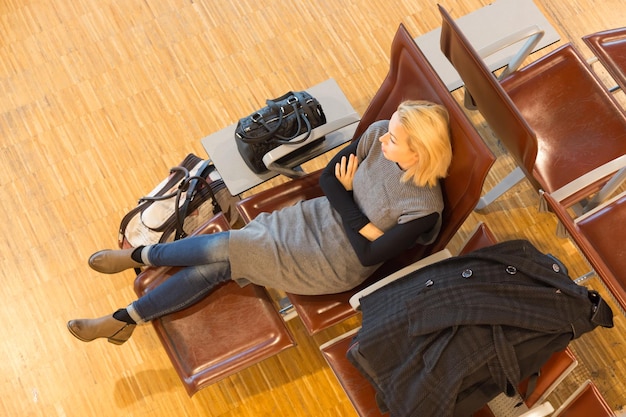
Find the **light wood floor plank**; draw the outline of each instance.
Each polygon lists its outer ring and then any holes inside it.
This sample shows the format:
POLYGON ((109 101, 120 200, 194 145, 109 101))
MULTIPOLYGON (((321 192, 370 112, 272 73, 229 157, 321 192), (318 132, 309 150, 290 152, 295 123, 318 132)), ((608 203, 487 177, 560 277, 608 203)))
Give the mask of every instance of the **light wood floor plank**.
MULTIPOLYGON (((297 319, 288 322, 299 346, 188 397, 151 327, 140 328, 123 347, 101 341, 85 344, 74 339, 65 329, 67 319, 104 315, 134 299, 131 272, 105 277, 87 268, 87 257, 99 248, 115 247, 118 223, 128 209, 190 151, 205 157, 200 139, 251 112, 268 98, 335 78, 356 110, 362 113, 386 73, 390 43, 400 21, 416 36, 440 26, 435 0, 367 0, 278 2, 263 0, 74 0, 5 0, 0 6, 0 206, 5 218, 0 224, 0 270, 2 305, 0 309, 1 400, 0 416, 115 416, 354 416, 354 411, 318 351, 319 344, 358 324, 356 319, 310 338, 297 319)), ((479 220, 486 222, 500 239, 526 238, 565 260, 574 274, 584 273, 590 268, 568 240, 554 238, 555 218, 537 211, 538 197, 525 181, 483 212, 473 214, 449 247, 456 251, 479 220)), ((592 377, 614 410, 626 406, 625 317, 616 313, 616 327, 587 335, 571 344, 581 364, 550 398, 556 406, 586 378, 592 377)), ((538 56, 570 40, 590 58, 591 54, 579 38, 591 32, 625 25, 626 7, 621 0, 535 0, 563 38, 538 56)), ((488 4, 487 0, 440 1, 457 17, 488 4)), ((490 175, 486 189, 494 185, 513 165, 504 155, 490 175)), ((478 114, 469 114, 487 141, 498 145, 478 114)), ((305 165, 308 170, 324 166, 329 155, 305 165)), ((596 278, 585 284, 605 292, 596 278)), ((285 180, 278 178, 258 188, 254 192, 285 180)))

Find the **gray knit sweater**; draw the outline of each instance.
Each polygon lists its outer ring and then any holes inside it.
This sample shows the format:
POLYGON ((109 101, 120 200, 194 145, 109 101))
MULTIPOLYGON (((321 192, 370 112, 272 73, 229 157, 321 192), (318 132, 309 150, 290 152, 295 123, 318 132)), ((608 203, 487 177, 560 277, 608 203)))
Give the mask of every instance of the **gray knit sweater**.
MULTIPOLYGON (((260 285, 304 295, 316 295, 342 292, 352 289, 364 281, 379 265, 365 267, 361 264, 345 234, 341 217, 332 207, 325 196, 300 202, 292 206, 270 213, 261 214, 244 228, 230 231, 229 247, 232 277, 241 285, 251 282, 260 285)), ((353 193, 355 201, 372 223, 384 231, 399 223, 407 222, 436 212, 441 214, 443 203, 440 187, 418 187, 411 183, 401 183, 402 170, 395 163, 384 158, 378 138, 388 131, 388 121, 375 122, 364 134, 358 144, 357 155, 361 161, 353 181, 353 193)), ((440 223, 426 236, 420 236, 418 243, 430 243, 438 235, 440 223)))

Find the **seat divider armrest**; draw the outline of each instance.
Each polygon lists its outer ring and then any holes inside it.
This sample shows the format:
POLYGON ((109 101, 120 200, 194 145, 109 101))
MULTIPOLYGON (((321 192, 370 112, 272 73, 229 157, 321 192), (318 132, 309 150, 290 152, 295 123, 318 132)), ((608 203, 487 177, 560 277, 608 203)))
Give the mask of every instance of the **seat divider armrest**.
POLYGON ((550 402, 545 402, 533 408, 532 409, 520 415, 519 417, 543 417, 551 415, 554 409, 550 402))
POLYGON ((545 33, 542 29, 535 25, 533 25, 511 34, 483 48, 477 52, 483 59, 526 38, 526 41, 517 53, 510 59, 508 64, 504 71, 499 78, 502 78, 518 69, 525 59, 530 55, 545 33))
POLYGON ((349 301, 354 310, 360 310, 360 299, 368 295, 390 283, 411 273, 424 267, 449 258, 452 257, 452 253, 446 248, 405 267, 393 273, 371 285, 358 292, 351 297, 349 301))
MULTIPOLYGON (((312 130, 308 139, 302 143, 281 145, 266 153, 263 157, 263 162, 268 169, 276 171, 289 176, 298 177, 303 175, 302 172, 280 166, 277 161, 318 139, 331 133, 356 123, 360 122, 360 116, 355 112, 350 114, 328 122, 312 130)), ((305 133, 293 139, 294 142, 302 139, 305 133)))
MULTIPOLYGON (((491 44, 486 46, 477 52, 480 57, 484 59, 491 55, 520 41, 527 39, 525 43, 515 55, 511 57, 505 68, 498 77, 499 80, 516 71, 526 58, 530 55, 545 33, 542 29, 535 25, 533 25, 518 31, 498 40, 491 44)), ((477 108, 469 91, 465 89, 464 106, 470 110, 476 110, 477 108)))
POLYGON ((601 203, 617 190, 626 179, 626 155, 622 155, 583 175, 551 193, 551 195, 556 201, 560 203, 578 192, 612 174, 614 175, 586 207, 585 211, 589 210, 601 203))
POLYGON ((331 346, 339 341, 343 340, 356 334, 361 328, 361 326, 357 327, 339 335, 325 342, 319 346, 320 351, 324 351, 327 347, 331 346))

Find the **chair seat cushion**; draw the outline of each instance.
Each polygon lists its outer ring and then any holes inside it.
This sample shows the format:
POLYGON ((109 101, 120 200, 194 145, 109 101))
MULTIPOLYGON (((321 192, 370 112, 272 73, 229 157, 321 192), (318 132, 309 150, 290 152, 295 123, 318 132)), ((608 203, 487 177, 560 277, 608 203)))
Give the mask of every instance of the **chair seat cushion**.
MULTIPOLYGON (((174 367, 190 396, 209 385, 295 345, 293 338, 265 288, 254 285, 241 287, 231 280, 221 286, 197 303, 183 310, 151 321, 174 367)), ((148 267, 135 278, 135 292, 139 296, 149 292, 180 269, 176 267, 148 267)), ((229 223, 223 215, 219 214, 197 230, 194 234, 214 233, 229 229, 229 223)))
POLYGON ((264 288, 254 285, 239 287, 235 282, 229 281, 198 303, 184 310, 153 321, 154 327, 188 393, 192 395, 202 388, 248 367, 295 345, 294 341, 264 288))
POLYGON ((543 190, 554 191, 591 170, 626 153, 626 116, 582 57, 569 43, 548 55, 511 74, 502 81, 502 86, 537 136, 538 151, 533 174, 538 180, 543 190), (589 140, 589 138, 602 138, 602 140, 589 140))

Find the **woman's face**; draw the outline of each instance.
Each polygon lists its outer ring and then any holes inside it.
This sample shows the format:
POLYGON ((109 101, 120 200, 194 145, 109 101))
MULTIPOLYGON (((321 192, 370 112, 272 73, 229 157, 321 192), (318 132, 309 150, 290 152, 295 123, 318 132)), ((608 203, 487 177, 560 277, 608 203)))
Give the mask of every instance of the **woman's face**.
POLYGON ((409 144, 408 133, 400 121, 396 111, 395 111, 390 120, 389 127, 389 131, 380 137, 379 140, 381 143, 382 151, 385 158, 393 162, 396 162, 404 171, 418 162, 418 154, 409 148, 409 144))

